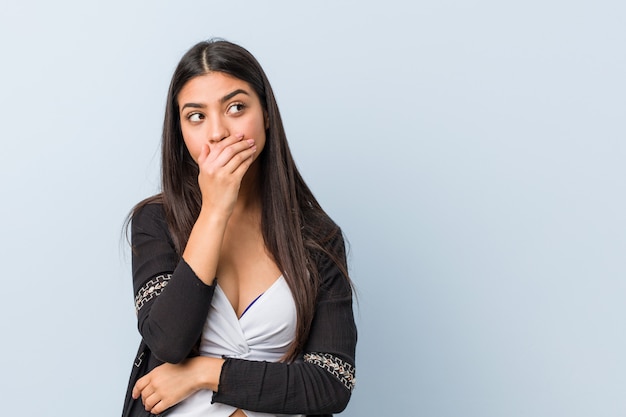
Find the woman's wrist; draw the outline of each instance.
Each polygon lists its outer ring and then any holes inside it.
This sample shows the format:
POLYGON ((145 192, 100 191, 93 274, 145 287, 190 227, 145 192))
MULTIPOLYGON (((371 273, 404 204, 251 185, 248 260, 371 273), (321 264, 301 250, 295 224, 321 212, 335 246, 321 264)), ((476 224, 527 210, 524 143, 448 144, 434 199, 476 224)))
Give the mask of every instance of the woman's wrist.
POLYGON ((217 225, 222 224, 226 225, 233 211, 220 210, 213 208, 207 207, 204 203, 201 207, 199 215, 195 223, 201 222, 200 223, 213 226, 217 225))
POLYGON ((199 356, 191 359, 194 363, 194 368, 198 371, 196 372, 197 378, 197 386, 201 389, 207 389, 216 392, 218 391, 220 377, 221 375, 222 366, 225 361, 224 359, 199 356))

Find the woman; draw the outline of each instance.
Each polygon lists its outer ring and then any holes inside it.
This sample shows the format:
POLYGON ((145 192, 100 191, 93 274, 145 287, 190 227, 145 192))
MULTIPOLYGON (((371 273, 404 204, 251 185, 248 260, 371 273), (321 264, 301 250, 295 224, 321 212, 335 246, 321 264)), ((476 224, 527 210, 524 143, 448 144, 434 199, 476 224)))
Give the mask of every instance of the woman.
POLYGON ((132 416, 164 413, 173 416, 329 415, 344 410, 354 385, 354 360, 356 333, 352 309, 352 295, 341 231, 322 209, 300 175, 291 156, 273 92, 261 66, 247 50, 222 40, 198 43, 185 54, 174 73, 168 94, 162 142, 162 192, 138 204, 131 214, 135 303, 142 340, 130 379, 123 415, 132 416))

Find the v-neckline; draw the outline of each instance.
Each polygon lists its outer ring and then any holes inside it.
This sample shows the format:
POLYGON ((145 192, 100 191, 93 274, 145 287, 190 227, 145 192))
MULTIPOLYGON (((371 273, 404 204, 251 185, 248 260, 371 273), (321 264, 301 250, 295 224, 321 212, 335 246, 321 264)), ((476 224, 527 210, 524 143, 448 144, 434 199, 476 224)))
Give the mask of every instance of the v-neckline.
POLYGON ((219 281, 216 285, 219 289, 230 309, 237 320, 237 321, 241 321, 247 311, 251 309, 262 297, 275 287, 280 280, 285 278, 282 274, 276 278, 268 288, 257 296, 244 310, 240 317, 237 312, 226 295, 224 291, 219 284, 219 281))

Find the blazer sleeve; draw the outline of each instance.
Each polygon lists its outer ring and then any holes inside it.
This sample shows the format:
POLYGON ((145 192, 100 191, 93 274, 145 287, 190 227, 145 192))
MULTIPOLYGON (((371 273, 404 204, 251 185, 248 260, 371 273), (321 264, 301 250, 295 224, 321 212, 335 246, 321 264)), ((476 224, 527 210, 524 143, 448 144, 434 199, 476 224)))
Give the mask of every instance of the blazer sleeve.
POLYGON ((178 363, 188 357, 200 336, 208 313, 214 291, 214 286, 208 286, 199 279, 190 267, 177 253, 168 230, 163 208, 161 204, 146 204, 132 217, 131 230, 133 285, 139 332, 155 357, 165 362, 178 363))
MULTIPOLYGON (((354 364, 357 335, 353 314, 351 284, 334 262, 324 255, 318 263, 321 283, 316 306, 316 310, 308 339, 303 352, 297 360, 291 363, 276 363, 228 358, 223 366, 219 384, 219 390, 213 394, 213 401, 227 404, 243 409, 269 413, 321 415, 341 412, 346 407, 355 383, 354 364)), ((331 245, 331 250, 345 263, 345 249, 343 239, 340 232, 331 245)))

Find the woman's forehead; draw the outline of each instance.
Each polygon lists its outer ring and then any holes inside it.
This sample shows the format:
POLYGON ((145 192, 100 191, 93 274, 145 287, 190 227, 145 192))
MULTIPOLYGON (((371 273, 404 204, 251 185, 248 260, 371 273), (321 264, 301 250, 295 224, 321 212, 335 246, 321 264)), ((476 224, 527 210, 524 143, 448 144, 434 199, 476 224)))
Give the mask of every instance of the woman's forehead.
POLYGON ((192 78, 183 85, 177 97, 179 104, 183 101, 192 100, 200 100, 207 103, 220 103, 229 99, 237 93, 242 93, 252 97, 258 98, 256 93, 249 83, 233 76, 222 72, 210 72, 192 78))

